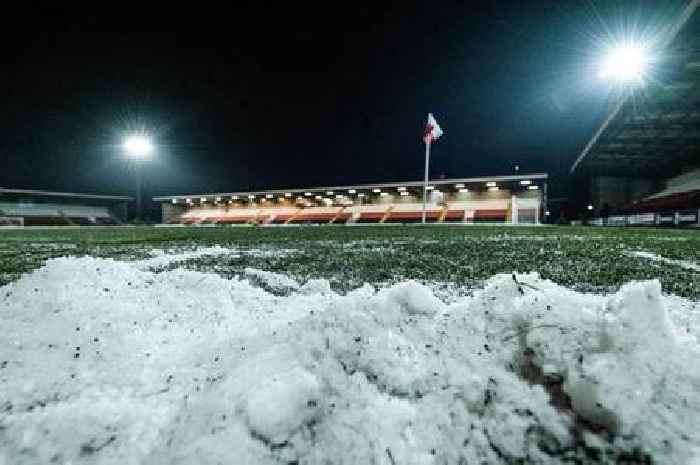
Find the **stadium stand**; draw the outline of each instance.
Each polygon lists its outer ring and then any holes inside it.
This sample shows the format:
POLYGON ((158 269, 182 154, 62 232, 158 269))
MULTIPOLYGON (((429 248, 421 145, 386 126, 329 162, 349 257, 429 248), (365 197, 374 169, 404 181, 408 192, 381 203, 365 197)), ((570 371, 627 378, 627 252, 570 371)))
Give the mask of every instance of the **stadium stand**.
MULTIPOLYGON (((189 225, 214 224, 249 224, 274 225, 393 223, 416 223, 422 221, 422 182, 406 182, 265 191, 178 195, 153 198, 161 204, 162 223, 189 225)), ((523 175, 432 180, 430 184, 429 200, 426 206, 426 221, 433 223, 495 223, 538 224, 546 209, 547 174, 523 175)))
POLYGON ((132 200, 130 197, 67 193, 19 189, 8 189, 0 188, 0 225, 27 226, 56 226, 77 225, 86 226, 119 224, 126 220, 127 204, 132 200))
POLYGON ((663 224, 684 225, 697 224, 697 211, 700 206, 700 158, 697 153, 700 148, 700 32, 700 17, 697 12, 699 2, 693 1, 678 13, 675 23, 665 34, 666 47, 654 63, 655 70, 663 75, 663 79, 650 79, 639 96, 617 97, 609 115, 580 153, 570 169, 576 180, 586 187, 588 201, 578 206, 580 211, 592 210, 593 216, 601 216, 592 223, 623 225, 628 224, 663 224), (689 220, 678 220, 679 216, 689 220), (689 221, 695 217, 695 224, 689 221))

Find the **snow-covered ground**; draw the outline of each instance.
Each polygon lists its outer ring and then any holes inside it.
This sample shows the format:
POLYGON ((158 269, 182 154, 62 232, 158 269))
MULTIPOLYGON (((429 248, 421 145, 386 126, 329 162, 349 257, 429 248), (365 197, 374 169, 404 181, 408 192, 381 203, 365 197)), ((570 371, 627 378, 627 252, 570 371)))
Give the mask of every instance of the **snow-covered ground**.
MULTIPOLYGON (((472 295, 440 300, 428 287, 409 281, 378 289, 368 284, 344 295, 334 293, 326 280, 300 283, 286 276, 248 268, 241 278, 227 280, 217 275, 179 269, 156 273, 153 269, 190 258, 160 253, 149 261, 129 262, 92 258, 58 258, 0 290, 0 465, 56 463, 68 464, 313 463, 353 464, 514 463, 560 464, 579 456, 580 463, 605 463, 621 457, 643 464, 647 453, 658 464, 700 464, 700 310, 694 301, 662 294, 658 281, 629 283, 610 296, 577 293, 533 275, 496 275, 472 295)), ((238 252, 209 249, 189 254, 214 255, 238 252)))
POLYGON ((630 257, 631 256, 645 259, 672 265, 678 266, 685 269, 696 271, 700 271, 700 265, 688 260, 675 260, 660 256, 651 252, 639 251, 633 251, 629 252, 630 257))

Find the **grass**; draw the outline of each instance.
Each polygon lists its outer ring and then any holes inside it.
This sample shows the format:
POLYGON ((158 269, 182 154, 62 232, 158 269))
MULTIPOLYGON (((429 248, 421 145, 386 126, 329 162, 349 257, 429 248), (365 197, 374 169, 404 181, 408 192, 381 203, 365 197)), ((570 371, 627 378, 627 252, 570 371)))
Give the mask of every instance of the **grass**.
POLYGON ((322 227, 268 228, 160 228, 138 227, 0 230, 0 286, 40 266, 48 259, 65 255, 77 256, 88 255, 128 260, 148 257, 153 248, 183 251, 202 246, 220 245, 241 250, 241 254, 196 258, 177 265, 228 276, 240 275, 247 266, 284 273, 302 280, 313 278, 329 279, 334 290, 346 291, 366 283, 385 283, 405 279, 427 281, 461 289, 472 288, 496 273, 537 271, 544 278, 583 291, 612 291, 626 281, 659 278, 666 292, 696 299, 700 298, 700 272, 677 265, 628 255, 630 251, 647 251, 666 258, 700 263, 700 231, 660 229, 587 228, 579 227, 427 226, 343 227, 322 227), (271 252, 249 254, 244 251, 261 249, 271 252))

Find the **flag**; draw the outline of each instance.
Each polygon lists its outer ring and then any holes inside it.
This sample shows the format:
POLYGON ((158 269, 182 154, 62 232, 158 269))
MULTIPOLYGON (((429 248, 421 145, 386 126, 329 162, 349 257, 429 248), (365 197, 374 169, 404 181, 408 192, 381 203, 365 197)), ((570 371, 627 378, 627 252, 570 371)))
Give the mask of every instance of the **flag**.
POLYGON ((428 115, 428 120, 423 133, 423 139, 426 144, 430 144, 434 140, 438 139, 443 133, 443 131, 436 121, 431 112, 428 115))

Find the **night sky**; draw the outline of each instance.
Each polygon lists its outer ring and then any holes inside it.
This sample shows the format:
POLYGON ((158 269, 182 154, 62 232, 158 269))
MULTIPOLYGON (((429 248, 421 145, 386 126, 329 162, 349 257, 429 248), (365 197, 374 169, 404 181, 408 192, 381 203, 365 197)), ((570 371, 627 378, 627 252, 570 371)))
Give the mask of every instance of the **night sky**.
POLYGON ((678 10, 667 2, 588 1, 440 2, 401 2, 363 7, 353 3, 320 7, 290 1, 283 7, 264 1, 223 9, 191 3, 148 9, 139 4, 73 9, 49 7, 5 13, 0 34, 3 100, 0 104, 0 186, 105 193, 132 194, 134 181, 119 144, 129 129, 146 128, 158 144, 156 156, 144 166, 147 195, 413 180, 422 178, 424 147, 420 138, 427 112, 433 112, 446 133, 433 148, 431 176, 460 177, 510 173, 517 163, 523 172, 545 171, 557 175, 565 172, 608 110, 610 89, 597 78, 594 64, 611 32, 649 23, 678 10))

